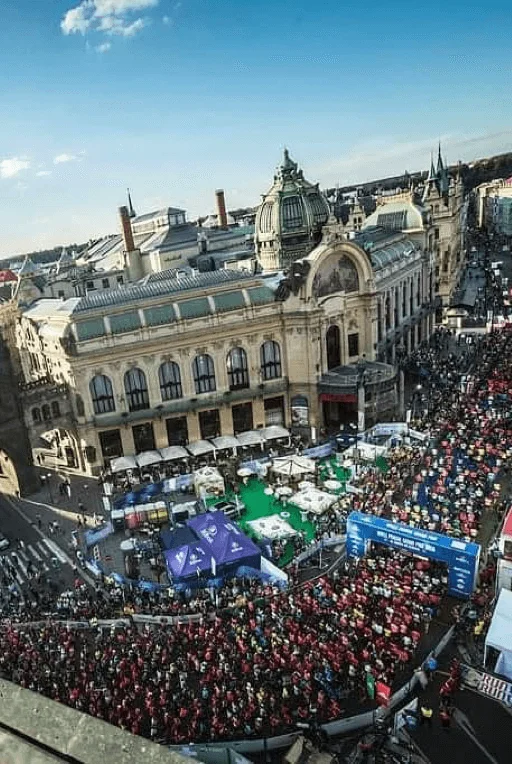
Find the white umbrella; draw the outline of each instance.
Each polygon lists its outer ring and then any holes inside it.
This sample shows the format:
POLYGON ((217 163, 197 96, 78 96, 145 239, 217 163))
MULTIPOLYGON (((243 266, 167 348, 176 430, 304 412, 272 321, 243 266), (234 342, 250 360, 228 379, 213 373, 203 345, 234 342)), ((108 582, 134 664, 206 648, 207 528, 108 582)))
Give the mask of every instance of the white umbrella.
POLYGON ((272 466, 272 470, 278 474, 290 477, 296 477, 306 473, 315 473, 316 469, 315 461, 306 457, 295 455, 274 459, 272 466))
POLYGON ((246 467, 242 467, 237 470, 237 475, 242 478, 245 478, 250 476, 254 474, 252 470, 246 467))
POLYGON ((283 486, 281 487, 277 487, 275 491, 276 495, 281 496, 291 496, 293 493, 293 489, 287 486, 283 486))

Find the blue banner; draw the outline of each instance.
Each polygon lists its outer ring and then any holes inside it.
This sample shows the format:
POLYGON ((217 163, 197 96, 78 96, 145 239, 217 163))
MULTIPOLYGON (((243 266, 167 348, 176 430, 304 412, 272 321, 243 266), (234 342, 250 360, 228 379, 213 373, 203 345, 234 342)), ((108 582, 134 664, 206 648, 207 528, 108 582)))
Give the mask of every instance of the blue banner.
POLYGON ((370 542, 380 543, 419 556, 437 560, 446 563, 448 567, 448 590, 451 595, 461 597, 469 597, 474 589, 479 561, 480 545, 472 542, 466 542, 433 532, 392 522, 374 515, 352 512, 347 519, 347 530, 346 551, 348 557, 364 557, 370 542))

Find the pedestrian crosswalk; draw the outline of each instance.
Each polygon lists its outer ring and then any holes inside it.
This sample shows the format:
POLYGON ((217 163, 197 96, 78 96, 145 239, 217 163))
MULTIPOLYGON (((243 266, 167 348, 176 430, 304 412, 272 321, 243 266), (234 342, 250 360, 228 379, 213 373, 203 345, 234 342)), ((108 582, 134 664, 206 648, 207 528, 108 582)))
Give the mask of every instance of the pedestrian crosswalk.
POLYGON ((8 574, 13 578, 17 588, 21 589, 40 574, 47 574, 58 565, 67 564, 68 560, 56 543, 48 539, 43 539, 29 544, 24 543, 14 548, 10 548, 0 555, 0 580, 3 574, 8 574))

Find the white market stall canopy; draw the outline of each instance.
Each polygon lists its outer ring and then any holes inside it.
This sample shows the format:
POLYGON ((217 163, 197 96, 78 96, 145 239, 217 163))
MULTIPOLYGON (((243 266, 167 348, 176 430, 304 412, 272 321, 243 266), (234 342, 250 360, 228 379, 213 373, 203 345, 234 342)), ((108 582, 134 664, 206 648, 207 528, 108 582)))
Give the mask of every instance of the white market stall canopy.
POLYGON ((181 459, 188 459, 190 455, 184 447, 178 446, 169 446, 160 450, 163 461, 171 461, 181 459))
POLYGON ((278 439, 289 438, 290 434, 288 430, 282 426, 276 425, 272 425, 261 430, 264 439, 268 441, 278 439))
POLYGON ((187 445, 187 449, 191 455, 197 457, 205 454, 214 452, 215 450, 214 446, 209 441, 203 440, 198 440, 187 445))
POLYGON ((249 446, 261 446, 265 443, 265 439, 263 435, 263 431, 249 430, 238 434, 236 437, 238 444, 244 447, 249 446))
POLYGON ((308 473, 315 473, 316 469, 315 462, 309 458, 297 455, 292 455, 285 457, 274 459, 272 465, 272 470, 277 474, 290 477, 296 477, 308 473))
MULTIPOLYGON (((297 535, 297 531, 287 522, 287 519, 279 515, 272 515, 270 516, 262 517, 247 523, 251 528, 259 537, 271 540, 276 540, 290 538, 297 535)), ((283 511, 282 515, 289 514, 283 511)))
POLYGON ((193 473, 194 487, 197 496, 205 497, 225 493, 225 485, 223 477, 215 467, 205 467, 193 473))
POLYGON ((214 446, 216 450, 225 450, 232 449, 236 450, 240 444, 236 437, 232 436, 219 436, 221 437, 213 438, 211 441, 214 446))
POLYGON ((126 470, 137 469, 137 463, 134 456, 124 457, 125 456, 112 459, 110 463, 112 473, 116 473, 126 471, 126 470))
POLYGON ((147 451, 140 454, 135 457, 137 464, 140 468, 149 466, 163 462, 161 454, 157 451, 147 451))
POLYGON ((352 446, 343 452, 343 456, 347 459, 351 458, 355 459, 358 457, 366 461, 375 461, 380 456, 386 455, 388 451, 388 447, 362 442, 364 441, 359 441, 357 445, 352 446))
POLYGON ((337 497, 331 494, 319 490, 313 487, 304 490, 294 495, 289 501, 301 509, 318 515, 322 514, 330 508, 337 501, 337 497))
POLYGON ((495 668, 495 672, 504 676, 508 679, 512 679, 512 591, 502 588, 492 618, 485 642, 485 659, 487 656, 487 651, 489 647, 493 647, 500 652, 495 668))

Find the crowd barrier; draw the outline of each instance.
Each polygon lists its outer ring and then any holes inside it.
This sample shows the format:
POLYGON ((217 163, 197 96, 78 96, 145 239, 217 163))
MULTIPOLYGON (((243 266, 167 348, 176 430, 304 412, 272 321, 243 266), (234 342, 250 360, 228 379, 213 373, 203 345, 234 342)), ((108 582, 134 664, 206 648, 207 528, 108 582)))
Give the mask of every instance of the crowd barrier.
POLYGON ((322 549, 324 549, 336 546, 340 544, 344 544, 346 540, 346 535, 337 535, 339 536, 334 536, 311 545, 303 552, 296 557, 295 557, 294 561, 298 564, 305 561, 322 549))
MULTIPOLYGON (((322 725, 322 729, 327 733, 329 737, 339 736, 368 728, 379 718, 383 718, 404 701, 414 688, 419 680, 414 672, 411 679, 392 695, 387 707, 378 707, 374 710, 350 717, 332 721, 322 725)), ((301 733, 296 731, 286 734, 273 737, 235 741, 226 741, 225 745, 238 753, 257 753, 269 750, 276 750, 290 747, 301 733)), ((437 657, 446 647, 452 638, 455 629, 453 625, 426 658, 421 665, 430 657, 437 657)), ((169 746, 170 750, 180 751, 183 746, 169 746)), ((201 743, 202 748, 208 749, 208 744, 201 743)), ((218 747, 220 743, 211 743, 212 747, 218 747)))

